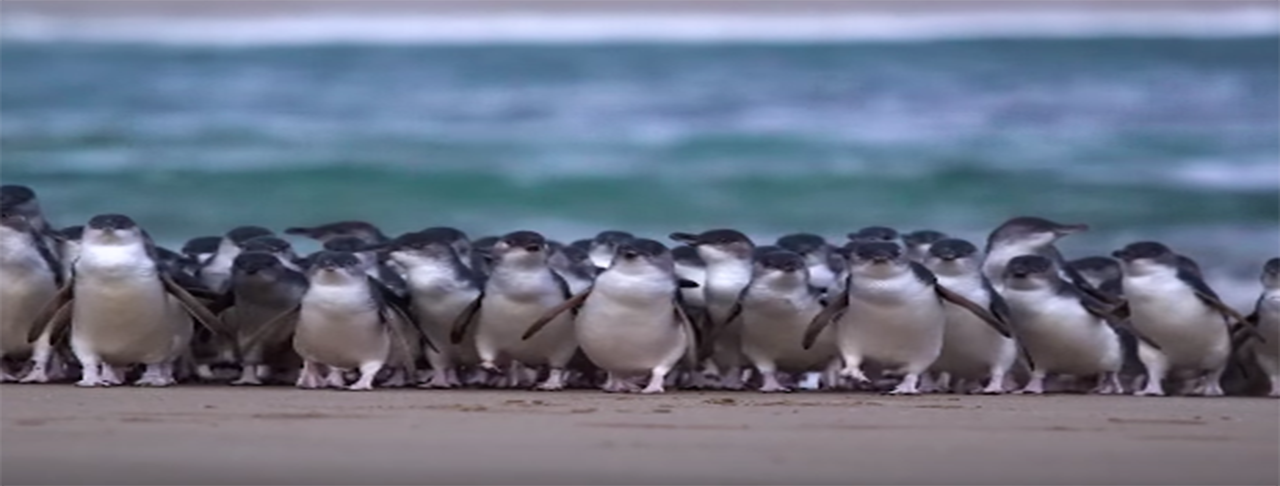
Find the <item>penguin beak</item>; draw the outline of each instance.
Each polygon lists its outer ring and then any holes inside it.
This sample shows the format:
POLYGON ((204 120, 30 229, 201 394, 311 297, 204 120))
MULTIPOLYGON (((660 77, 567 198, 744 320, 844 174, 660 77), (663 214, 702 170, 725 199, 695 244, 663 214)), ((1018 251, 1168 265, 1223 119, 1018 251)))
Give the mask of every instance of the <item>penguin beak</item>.
POLYGON ((697 236, 689 233, 677 232, 669 234, 669 238, 674 241, 686 244, 693 246, 697 246, 698 242, 697 236))
POLYGON ((1060 226, 1053 231, 1060 236, 1064 236, 1087 231, 1090 227, 1086 224, 1074 224, 1070 225, 1064 225, 1060 226))

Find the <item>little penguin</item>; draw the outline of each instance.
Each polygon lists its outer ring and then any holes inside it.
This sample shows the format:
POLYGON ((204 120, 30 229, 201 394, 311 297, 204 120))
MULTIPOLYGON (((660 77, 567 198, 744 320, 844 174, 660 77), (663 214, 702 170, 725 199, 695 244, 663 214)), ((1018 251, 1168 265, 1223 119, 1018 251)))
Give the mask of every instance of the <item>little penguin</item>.
POLYGON ((935 230, 919 230, 901 235, 908 259, 913 261, 922 262, 929 257, 929 248, 935 243, 941 240, 949 238, 946 234, 935 230))
POLYGON ((386 242, 388 239, 378 227, 365 221, 342 221, 311 227, 294 227, 288 228, 283 232, 288 235, 304 236, 324 243, 335 238, 347 236, 358 238, 366 244, 373 245, 386 242))
POLYGON ((741 292, 751 281, 754 244, 745 234, 733 229, 713 229, 699 234, 681 233, 671 233, 670 238, 675 241, 694 246, 705 263, 706 273, 702 287, 707 310, 702 336, 716 336, 705 344, 711 348, 712 360, 718 369, 720 377, 719 387, 734 390, 743 389, 742 368, 746 361, 741 349, 740 328, 727 322, 741 292))
POLYGON ((1031 379, 1018 393, 1043 394, 1045 378, 1051 373, 1085 377, 1097 376, 1097 385, 1092 392, 1104 394, 1124 393, 1118 375, 1127 357, 1152 351, 1148 342, 1137 342, 1138 350, 1134 350, 1135 343, 1127 342, 1106 305, 1081 291, 1075 286, 1061 279, 1055 262, 1048 257, 1037 255, 1021 255, 1013 258, 1004 266, 1003 295, 1010 309, 1012 320, 1022 344, 1030 355, 1032 362, 1031 379))
POLYGON ((786 392, 791 390, 779 381, 778 372, 796 373, 823 372, 822 386, 831 388, 837 385, 840 362, 833 329, 828 329, 817 336, 812 347, 801 346, 808 324, 823 310, 822 290, 812 285, 809 276, 810 266, 804 257, 792 251, 778 249, 761 256, 755 260, 751 281, 741 294, 734 311, 741 319, 729 319, 741 326, 742 352, 761 375, 762 381, 760 392, 786 392))
POLYGON ((635 237, 629 232, 614 230, 606 230, 597 234, 591 241, 588 252, 592 263, 597 267, 603 269, 608 267, 611 263, 616 252, 618 245, 635 237))
POLYGON ((266 228, 258 226, 239 226, 228 231, 221 240, 216 253, 201 266, 196 275, 207 288, 218 293, 225 293, 229 287, 231 268, 235 258, 241 251, 240 245, 246 241, 256 237, 273 235, 272 231, 266 228))
POLYGON ((50 332, 46 329, 33 343, 28 342, 28 335, 40 310, 54 298, 62 284, 63 276, 59 262, 46 244, 46 240, 27 217, 6 207, 0 210, 0 280, 4 281, 0 288, 0 383, 18 379, 6 366, 5 358, 30 358, 31 367, 20 381, 28 383, 49 381, 49 369, 53 351, 50 332))
POLYGON ((173 375, 175 362, 186 353, 192 333, 193 319, 217 334, 224 334, 219 320, 199 301, 175 281, 159 264, 152 240, 130 217, 118 214, 102 214, 90 219, 84 230, 80 255, 74 266, 73 277, 42 310, 27 338, 34 340, 51 325, 50 335, 58 336, 60 328, 70 325, 71 348, 82 367, 82 376, 77 386, 88 387, 116 385, 122 382, 121 367, 144 363, 146 372, 134 384, 146 386, 168 386, 175 383, 173 375))
POLYGON ((479 298, 484 287, 484 276, 466 265, 449 235, 441 233, 424 231, 402 235, 391 242, 387 248, 390 259, 405 270, 405 279, 413 312, 430 340, 437 344, 438 350, 426 350, 426 357, 432 368, 431 379, 421 386, 431 388, 449 388, 462 385, 459 367, 479 365, 479 359, 475 349, 474 334, 469 332, 459 344, 451 343, 449 337, 453 324, 463 312, 479 298))
POLYGON ((307 273, 308 287, 298 306, 264 325, 267 333, 275 333, 274 326, 293 327, 293 347, 304 363, 296 384, 300 388, 345 388, 349 390, 370 390, 379 371, 386 367, 408 368, 412 371, 416 345, 419 337, 414 328, 416 323, 390 290, 366 274, 362 262, 353 253, 327 250, 314 255, 307 273), (347 386, 342 372, 349 370, 359 371, 359 379, 347 386))
POLYGON ((572 297, 566 282, 549 267, 547 241, 541 234, 531 231, 516 231, 503 236, 491 249, 492 266, 482 294, 458 317, 451 332, 451 342, 460 343, 470 327, 474 326, 476 351, 483 369, 496 373, 502 365, 506 365, 504 386, 520 387, 524 367, 547 366, 549 370, 546 379, 536 386, 540 390, 559 390, 565 388, 566 368, 578 349, 570 313, 559 314, 538 335, 526 340, 521 337, 531 324, 544 314, 572 297))
POLYGON ((1247 319, 1249 324, 1255 326, 1262 339, 1244 342, 1251 347, 1246 354, 1251 354, 1270 380, 1270 397, 1280 397, 1280 258, 1272 258, 1265 263, 1260 279, 1264 289, 1255 306, 1255 310, 1247 319))
POLYGON ((823 329, 835 320, 836 342, 843 360, 841 374, 863 384, 870 381, 862 369, 865 360, 889 369, 896 369, 904 373, 903 380, 889 393, 894 394, 917 394, 920 375, 932 365, 942 351, 946 320, 943 302, 948 301, 962 306, 997 327, 1003 325, 988 310, 938 284, 935 276, 924 265, 906 260, 901 244, 887 241, 860 242, 853 250, 846 290, 833 298, 811 323, 804 336, 804 347, 812 347, 823 329))
POLYGON ((977 304, 988 308, 1003 326, 994 327, 965 308, 948 303, 944 306, 946 321, 942 352, 932 369, 955 378, 975 378, 988 380, 982 393, 997 394, 1006 392, 1005 379, 1018 358, 1019 347, 1012 335, 1008 306, 981 272, 981 257, 973 243, 960 239, 942 239, 931 244, 923 263, 937 278, 938 283, 977 304))
POLYGON ((1122 286, 1132 325, 1160 347, 1159 351, 1139 355, 1147 372, 1147 386, 1137 393, 1141 395, 1164 395, 1163 382, 1169 372, 1185 370, 1195 374, 1200 383, 1196 388, 1197 393, 1208 396, 1219 396, 1223 394, 1220 382, 1231 351, 1230 329, 1232 322, 1243 322, 1245 318, 1222 302, 1214 291, 1167 246, 1157 242, 1146 241, 1130 244, 1112 255, 1121 260, 1123 268, 1122 286))
POLYGON ((847 265, 844 260, 822 236, 810 233, 795 233, 782 236, 776 241, 776 246, 800 255, 805 260, 809 275, 809 284, 827 294, 833 295, 839 292, 846 276, 847 265))
POLYGON ((279 255, 262 251, 250 250, 239 254, 234 261, 229 294, 233 303, 219 315, 227 329, 234 334, 240 355, 241 376, 231 385, 261 385, 262 381, 281 371, 279 365, 299 361, 291 346, 288 331, 294 326, 277 326, 268 329, 267 324, 277 317, 298 307, 308 287, 308 280, 304 274, 285 265, 279 255))
POLYGON ((576 339, 583 352, 591 362, 609 374, 602 388, 608 392, 622 392, 663 393, 666 376, 683 359, 692 360, 695 345, 692 324, 678 303, 677 289, 683 285, 675 275, 673 258, 665 245, 654 240, 634 238, 617 243, 614 260, 598 277, 592 286, 544 315, 525 332, 522 339, 530 339, 560 314, 573 307, 581 305, 573 324, 576 339), (641 390, 629 380, 638 375, 648 377, 647 385, 641 390))

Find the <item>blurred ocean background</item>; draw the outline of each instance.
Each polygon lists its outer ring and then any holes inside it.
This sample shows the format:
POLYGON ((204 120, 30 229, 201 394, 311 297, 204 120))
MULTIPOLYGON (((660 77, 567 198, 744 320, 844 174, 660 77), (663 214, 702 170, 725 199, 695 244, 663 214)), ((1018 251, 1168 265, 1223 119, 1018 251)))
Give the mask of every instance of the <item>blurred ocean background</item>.
POLYGON ((165 245, 251 223, 276 228, 351 219, 374 221, 392 235, 433 225, 455 225, 475 237, 530 228, 566 241, 614 228, 660 238, 670 232, 734 226, 765 242, 787 232, 812 231, 834 239, 866 225, 887 225, 903 230, 934 228, 981 242, 989 230, 1010 216, 1033 214, 1093 228, 1061 243, 1070 258, 1105 253, 1137 239, 1163 240, 1206 265, 1220 291, 1242 306, 1256 296, 1259 266, 1280 250, 1280 14, 1265 3, 1225 9, 1105 11, 1084 6, 1065 11, 813 12, 804 15, 628 12, 412 15, 53 15, 15 11, 5 2, 0 50, 0 179, 33 187, 56 225, 73 225, 104 211, 130 213, 165 245))

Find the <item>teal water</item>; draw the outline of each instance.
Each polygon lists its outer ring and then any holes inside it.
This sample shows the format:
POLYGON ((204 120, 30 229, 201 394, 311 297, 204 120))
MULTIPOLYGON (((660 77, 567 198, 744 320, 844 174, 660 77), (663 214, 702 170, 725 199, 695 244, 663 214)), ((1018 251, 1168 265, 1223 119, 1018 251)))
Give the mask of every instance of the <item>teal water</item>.
POLYGON ((908 230, 930 227, 978 240, 1007 217, 1028 214, 1091 224, 1094 230, 1063 242, 1071 257, 1106 251, 1136 239, 1162 239, 1216 269, 1251 280, 1264 260, 1280 252, 1280 40, 1271 36, 1227 39, 1089 39, 692 45, 392 46, 324 45, 220 47, 5 41, 0 51, 0 179, 34 187, 57 225, 79 224, 97 212, 128 212, 167 245, 248 223, 275 227, 349 219, 369 219, 393 233, 446 223, 478 236, 528 227, 567 241, 613 227, 652 236, 716 226, 737 227, 763 239, 802 229, 835 237, 873 223, 908 230))

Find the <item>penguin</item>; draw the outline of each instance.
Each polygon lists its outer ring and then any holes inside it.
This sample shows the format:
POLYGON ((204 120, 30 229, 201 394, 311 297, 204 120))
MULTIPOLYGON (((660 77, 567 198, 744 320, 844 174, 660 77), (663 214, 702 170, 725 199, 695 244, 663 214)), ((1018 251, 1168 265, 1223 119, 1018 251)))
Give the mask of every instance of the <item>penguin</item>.
POLYGON ((1122 276, 1122 270, 1119 262, 1112 258, 1103 256, 1090 256, 1066 262, 1068 266, 1079 274, 1091 285, 1103 292, 1117 299, 1123 297, 1123 291, 1121 282, 1122 276))
POLYGON ((459 344, 449 343, 449 335, 455 321, 469 306, 479 298, 484 288, 484 276, 466 265, 449 235, 433 232, 420 232, 403 235, 388 243, 389 258, 405 270, 405 279, 413 314, 417 317, 429 339, 439 347, 439 351, 426 350, 426 357, 433 370, 431 378, 421 386, 429 388, 451 388, 463 384, 459 377, 460 367, 477 365, 480 361, 475 349, 474 334, 469 332, 459 344))
POLYGON ((1231 351, 1230 327, 1233 321, 1243 323, 1245 318, 1222 302, 1214 291, 1169 248, 1159 242, 1146 241, 1130 244, 1112 254, 1121 261, 1123 269, 1122 285, 1132 325, 1160 347, 1160 351, 1140 355, 1147 372, 1147 386, 1136 394, 1143 395, 1164 395, 1163 382, 1170 371, 1186 370, 1195 374, 1200 381, 1196 393, 1208 396, 1222 396, 1221 380, 1231 351))
POLYGON ((835 297, 811 322, 803 338, 803 347, 812 348, 823 329, 835 320, 836 340, 844 365, 839 374, 863 383, 870 381, 861 368, 865 360, 905 373, 903 378, 890 394, 917 394, 919 378, 938 358, 942 350, 946 319, 943 303, 948 301, 961 306, 998 328, 1004 325, 986 309, 938 284, 935 276, 924 266, 906 259, 901 245, 893 241, 865 241, 855 246, 850 263, 849 278, 845 291, 835 297))
POLYGON ((892 228, 881 226, 869 226, 847 235, 847 238, 852 242, 897 242, 899 238, 899 232, 892 228))
POLYGON ((1012 335, 1008 306, 1001 296, 981 273, 981 257, 973 243, 960 239, 942 239, 931 243, 923 263, 937 278, 938 284, 989 310, 1003 326, 996 327, 962 307, 949 303, 944 306, 946 323, 941 354, 931 369, 958 378, 986 379, 987 383, 981 392, 989 394, 1006 393, 1005 382, 1018 357, 1019 347, 1012 335))
MULTIPOLYGON (((1262 339, 1247 341, 1237 337, 1248 348, 1244 354, 1251 355, 1269 378, 1270 386, 1269 397, 1280 397, 1280 258, 1272 258, 1265 263, 1260 279, 1263 287, 1263 291, 1256 303, 1254 312, 1247 318, 1248 324, 1254 326, 1262 339)), ((1239 334, 1245 334, 1243 328, 1239 334)))
POLYGON ((776 246, 796 253, 805 259, 809 275, 809 284, 826 294, 833 295, 842 290, 841 286, 845 279, 846 262, 824 238, 818 235, 809 233, 795 233, 780 237, 776 242, 776 246))
POLYGON ((929 250, 932 244, 949 237, 946 234, 935 230, 920 230, 901 235, 908 259, 913 261, 922 262, 929 257, 929 250))
POLYGON ((469 267, 472 263, 472 244, 466 233, 456 228, 440 226, 426 228, 417 233, 428 238, 445 242, 449 244, 457 255, 461 263, 469 267))
POLYGON ((548 264, 568 285, 572 294, 576 295, 588 289, 592 284, 599 270, 590 259, 588 253, 570 246, 559 245, 551 247, 548 264))
POLYGON ((61 328, 69 324, 71 348, 83 368, 78 387, 110 386, 122 382, 118 367, 143 363, 147 370, 134 384, 145 386, 169 386, 174 384, 173 365, 185 353, 192 334, 193 319, 213 332, 223 334, 218 318, 161 268, 151 239, 130 217, 118 214, 104 214, 92 217, 84 229, 80 256, 75 263, 73 276, 42 310, 28 336, 29 340, 36 340, 49 325, 51 336, 58 336, 61 328))
POLYGON ((840 365, 834 330, 829 329, 818 335, 813 345, 808 348, 802 346, 804 334, 809 324, 824 308, 822 290, 812 285, 809 275, 810 262, 800 255, 790 250, 776 249, 757 258, 754 263, 751 281, 741 294, 730 319, 731 325, 741 325, 742 352, 760 374, 762 382, 759 392, 785 392, 792 391, 778 380, 778 371, 793 373, 824 372, 822 385, 831 389, 837 385, 840 365))
POLYGON ((324 251, 335 251, 351 253, 358 258, 366 274, 380 282, 399 296, 407 296, 407 289, 403 277, 395 270, 388 265, 385 258, 376 251, 387 243, 370 244, 356 236, 338 236, 326 240, 323 245, 324 251))
MULTIPOLYGON (((282 371, 281 367, 291 364, 296 368, 300 361, 293 349, 287 331, 294 326, 277 326, 267 329, 267 324, 277 317, 298 307, 309 286, 306 275, 286 265, 278 254, 255 250, 248 250, 235 257, 229 294, 233 302, 219 315, 225 326, 234 336, 239 352, 240 377, 230 384, 235 385, 261 385, 262 381, 282 371)), ((256 245, 245 245, 250 249, 256 245)))
POLYGON ((1055 261, 1042 255, 1021 255, 1011 259, 1003 268, 1003 296, 1008 305, 1014 326, 1033 363, 1030 381, 1018 392, 1037 394, 1045 393, 1044 380, 1051 373, 1079 376, 1097 376, 1097 385, 1092 392, 1103 394, 1124 393, 1118 375, 1127 357, 1153 352, 1152 342, 1144 339, 1138 342, 1127 340, 1105 304, 1095 299, 1060 277, 1055 261))
MULTIPOLYGON (((372 389, 378 373, 385 367, 406 368, 413 374, 415 347, 422 335, 415 329, 417 324, 403 305, 391 291, 367 274, 361 260, 352 253, 324 250, 313 256, 307 272, 308 286, 299 305, 268 322, 251 342, 255 341, 260 335, 293 332, 292 343, 294 350, 303 360, 303 365, 295 386, 310 389, 330 387, 358 391, 372 389), (359 371, 359 378, 348 386, 342 373, 349 370, 359 371)), ((434 347, 429 338, 424 344, 434 347)))
POLYGON ((611 263, 616 252, 618 245, 626 241, 633 239, 634 235, 628 232, 615 230, 606 230, 597 234, 591 241, 588 252, 592 263, 597 267, 602 269, 608 267, 611 263))
POLYGON ((752 274, 754 243, 744 234, 734 229, 713 229, 697 235, 688 233, 671 233, 670 239, 695 247, 705 264, 706 274, 703 286, 706 309, 705 328, 700 332, 708 338, 707 346, 711 348, 712 360, 719 372, 721 388, 736 390, 743 389, 742 368, 746 361, 741 349, 740 330, 739 326, 731 326, 727 320, 743 289, 749 284, 752 274))
POLYGON ((287 235, 304 236, 325 243, 334 238, 348 236, 357 238, 369 245, 381 244, 389 240, 377 226, 363 221, 341 221, 312 227, 289 227, 283 232, 287 235))
POLYGON ((1004 280, 1004 268, 1013 257, 1024 255, 1041 255, 1053 260, 1054 266, 1070 283, 1097 300, 1113 305, 1119 304, 1113 297, 1100 291, 1090 284, 1067 263, 1054 243, 1063 237, 1089 230, 1086 224, 1063 224, 1037 217, 1020 216, 1008 220, 992 231, 988 237, 982 269, 984 274, 999 291, 1004 280))
POLYGON ((573 307, 581 306, 573 324, 575 339, 586 357, 594 364, 609 374, 602 388, 607 392, 664 393, 667 374, 682 360, 692 361, 696 346, 693 325, 678 302, 678 289, 682 286, 697 285, 687 281, 681 282, 675 274, 673 257, 665 245, 654 240, 633 238, 616 243, 617 254, 611 263, 596 279, 593 286, 553 309, 534 322, 521 338, 529 340, 560 314, 573 307), (629 380, 634 375, 645 375, 648 379, 647 385, 641 390, 629 380))
POLYGON ((452 343, 458 344, 474 326, 476 351, 480 360, 480 367, 491 372, 499 372, 499 366, 506 365, 504 386, 520 387, 524 366, 545 366, 549 368, 547 378, 536 386, 538 390, 562 390, 565 386, 565 370, 578 348, 570 314, 562 314, 552 319, 538 335, 525 341, 521 338, 527 327, 545 313, 571 298, 567 283, 548 266, 548 246, 542 234, 531 231, 517 231, 504 235, 491 249, 492 266, 482 294, 458 317, 450 334, 452 343))
POLYGON ((52 231, 52 227, 47 220, 43 213, 36 194, 29 186, 6 184, 0 186, 0 210, 25 218, 26 222, 37 234, 46 235, 52 231))
POLYGON ((28 335, 37 316, 45 304, 51 301, 58 292, 63 280, 61 266, 51 250, 46 245, 46 240, 26 216, 7 207, 0 210, 0 278, 3 282, 0 289, 0 381, 7 382, 19 379, 7 369, 6 361, 15 357, 30 359, 31 367, 19 381, 26 383, 48 383, 53 347, 49 330, 40 333, 34 343, 28 342, 28 335))
POLYGON ((241 252, 240 245, 249 239, 261 236, 270 236, 274 233, 267 228, 256 226, 239 226, 228 231, 219 242, 218 248, 214 255, 203 263, 196 275, 207 288, 218 293, 224 293, 228 289, 232 265, 236 256, 241 252))
POLYGON ((304 270, 300 264, 300 259, 289 242, 279 237, 269 235, 265 235, 248 239, 239 245, 242 253, 254 252, 265 253, 275 256, 284 267, 296 272, 303 272, 304 270))

